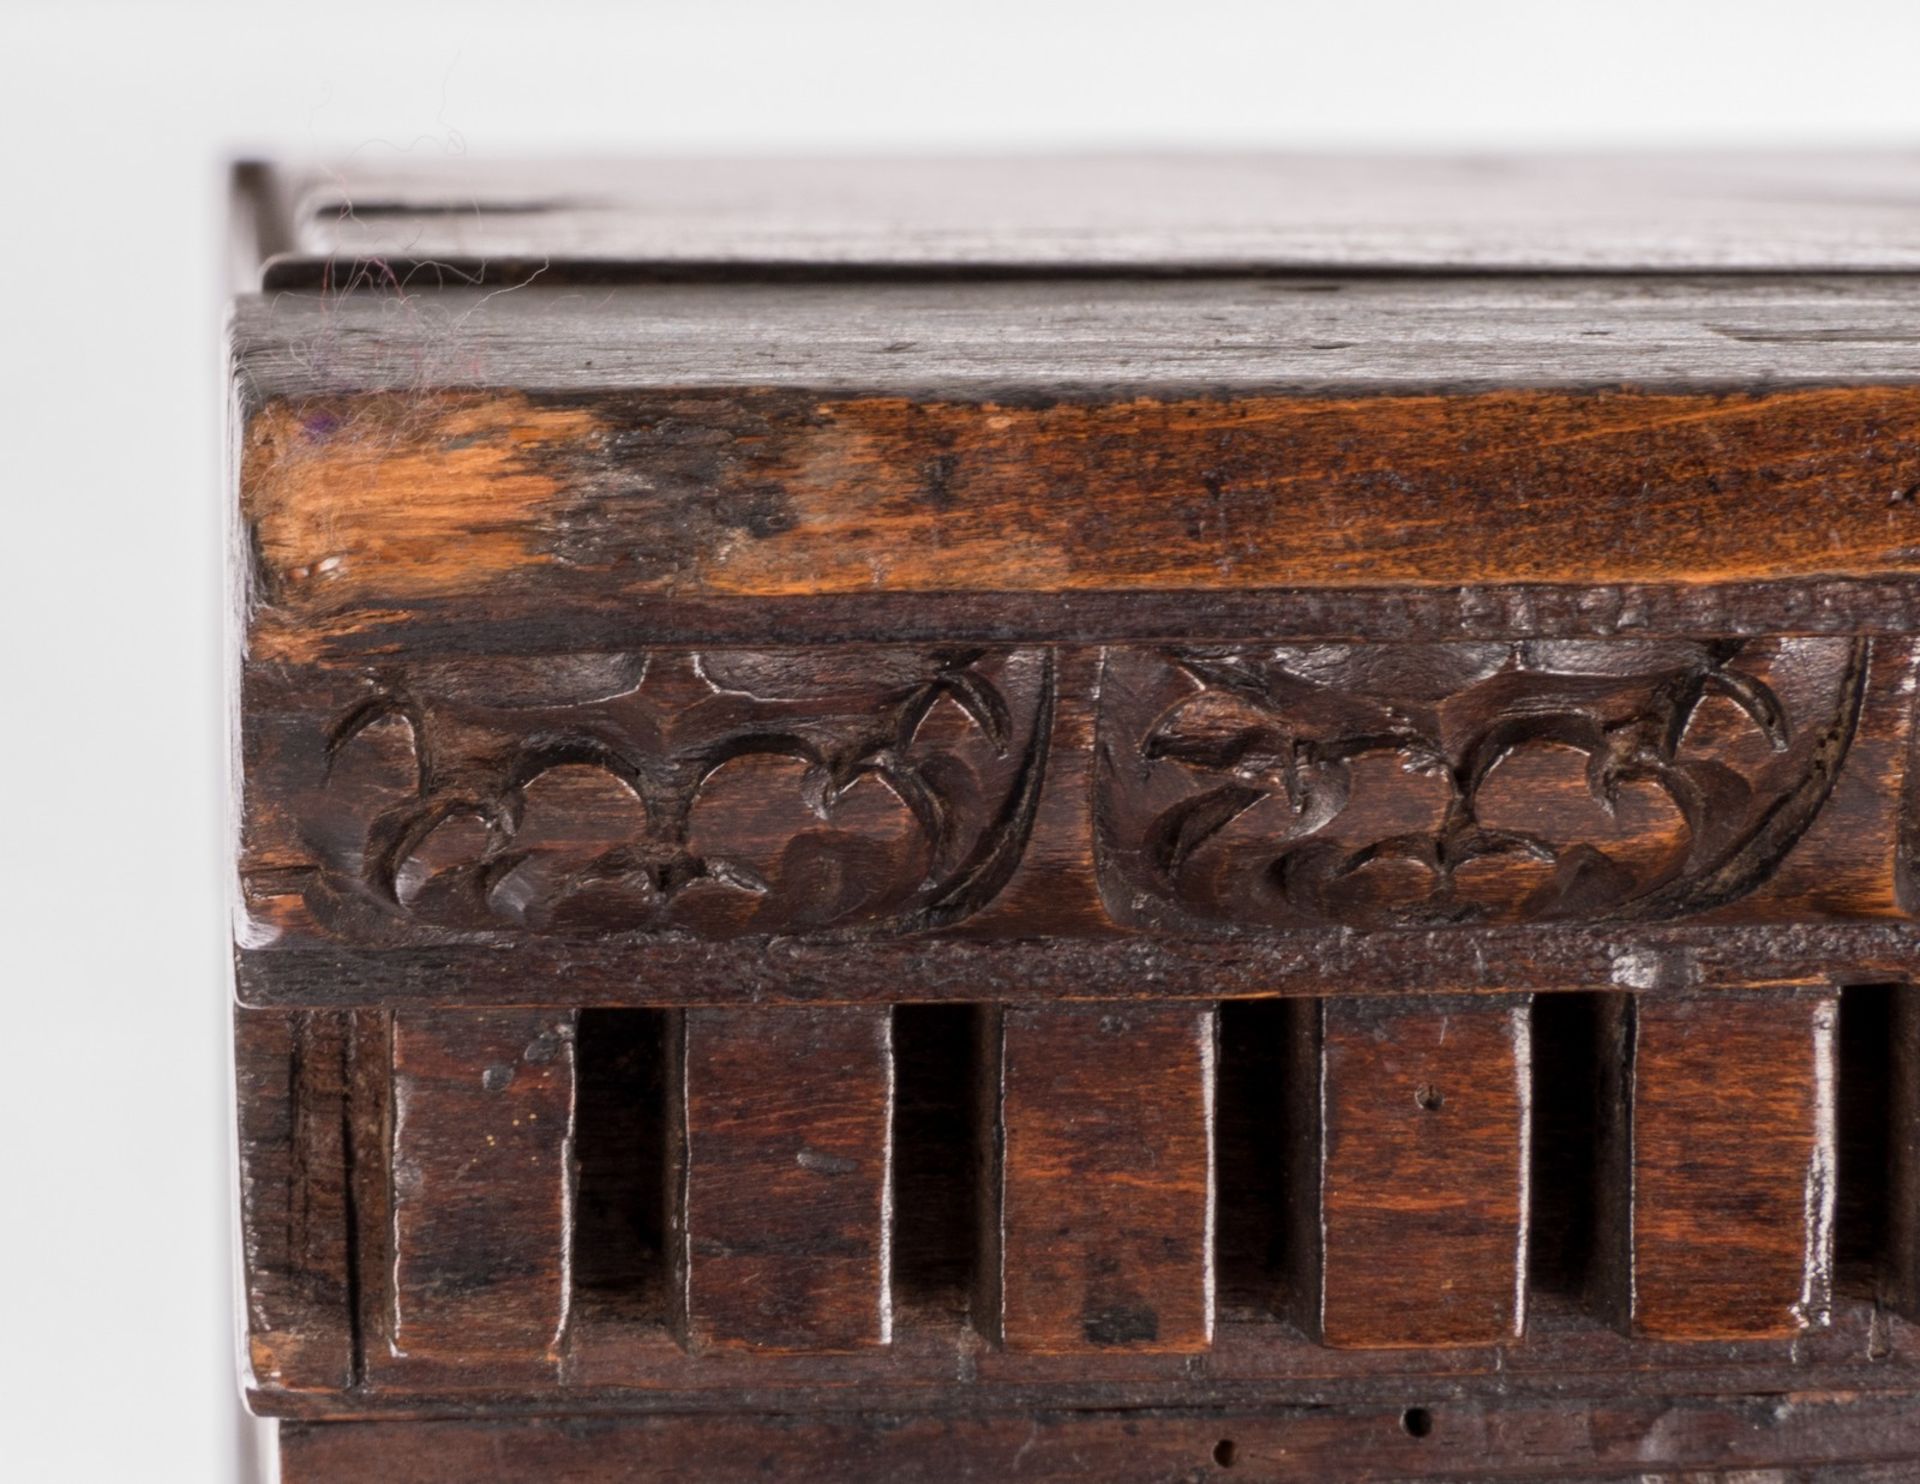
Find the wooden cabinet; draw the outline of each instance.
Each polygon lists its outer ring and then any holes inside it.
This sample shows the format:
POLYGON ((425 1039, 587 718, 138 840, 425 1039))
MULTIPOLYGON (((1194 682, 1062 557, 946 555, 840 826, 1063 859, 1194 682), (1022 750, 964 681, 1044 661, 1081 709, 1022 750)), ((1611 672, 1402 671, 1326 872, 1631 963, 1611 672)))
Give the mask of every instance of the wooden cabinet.
POLYGON ((1834 1479, 1920 1466, 1914 970, 1920 962, 1920 259, 1920 206, 1894 161, 1863 158, 1837 201, 1812 161, 1517 162, 1505 167, 1273 160, 587 169, 242 175, 263 261, 232 316, 238 815, 235 1029, 249 1402, 279 1428, 286 1480, 1564 1478, 1782 1469, 1834 1479))

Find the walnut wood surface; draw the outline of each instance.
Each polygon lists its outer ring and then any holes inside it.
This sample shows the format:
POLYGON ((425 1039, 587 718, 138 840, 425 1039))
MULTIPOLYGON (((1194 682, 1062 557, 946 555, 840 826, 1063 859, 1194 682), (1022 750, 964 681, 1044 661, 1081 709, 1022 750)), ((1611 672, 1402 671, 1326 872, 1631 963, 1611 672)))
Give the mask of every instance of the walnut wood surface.
POLYGON ((1293 1302, 1301 1324, 1328 1345, 1357 1348, 1497 1344, 1524 1332, 1530 1091, 1529 1010, 1524 996, 1470 1001, 1443 998, 1406 1002, 1341 999, 1309 1004, 1296 1018, 1296 1098, 1305 1105, 1294 1135, 1306 1145, 1295 1157, 1296 1271, 1293 1302))
POLYGON ((1785 169, 1670 163, 1624 204, 1586 191, 1612 167, 1459 174, 1508 235, 1450 249, 1449 213, 1410 190, 1364 221, 1340 203, 1344 168, 1217 161, 1131 202, 1110 162, 1072 199, 1023 168, 994 227, 961 210, 984 176, 950 165, 901 190, 897 231, 764 211, 789 185, 671 169, 557 201, 548 182, 481 229, 403 171, 337 221, 338 198, 256 170, 258 219, 288 250, 233 318, 239 798, 236 1061, 250 1401, 284 1418, 287 1477, 1212 1477, 1617 1477, 1749 1468, 1897 1478, 1920 1453, 1920 1186, 1913 979, 1920 966, 1920 280, 1906 242, 1916 198, 1878 163, 1785 169), (1437 262, 1604 272, 1357 275, 1437 262), (432 247, 470 281, 434 288, 408 253, 432 247), (690 212, 660 238, 646 204, 690 212))
MULTIPOLYGON (((1808 637, 1031 650, 882 648, 615 652, 567 657, 250 667, 245 684, 242 993, 252 1000, 527 997, 547 961, 571 967, 564 1003, 790 994, 808 979, 805 942, 861 937, 882 953, 911 954, 920 995, 978 995, 984 967, 998 995, 1043 991, 1069 959, 1075 983, 1122 994, 1146 952, 1253 959, 1193 981, 1196 993, 1289 992, 1291 953, 1404 956, 1390 971, 1339 970, 1356 993, 1415 986, 1438 967, 1411 938, 1327 943, 1295 935, 1330 926, 1474 932, 1482 988, 1677 987, 1718 977, 1760 984, 1826 972, 1811 925, 1910 921, 1914 648, 1902 641, 1808 637), (1501 925, 1695 922, 1769 927, 1768 952, 1715 933, 1673 958, 1651 931, 1634 945, 1520 938, 1502 963, 1501 925), (788 956, 776 971, 756 943, 777 934, 788 956), (1038 963, 997 972, 990 951, 1038 963)), ((1838 952, 1906 973, 1914 939, 1897 932, 1838 952)), ((885 958, 834 959, 827 997, 863 998, 864 970, 885 958)))
POLYGON ((1617 1142, 1606 1220, 1617 1224, 1606 1282, 1615 1318, 1637 1333, 1664 1338, 1714 1340, 1792 1334, 1824 1323, 1831 1298, 1835 1151, 1836 1003, 1830 995, 1739 997, 1708 1006, 1615 998, 1611 1034, 1623 1095, 1610 1136, 1617 1142))
POLYGON ((348 1015, 325 1011, 290 1015, 236 1013, 234 1053, 238 1103, 240 1203, 244 1213, 241 1256, 249 1366, 254 1381, 263 1386, 341 1390, 353 1384, 358 1363, 349 1077, 354 1051, 348 1015))
POLYGON ((842 1350, 885 1344, 891 1337, 893 1307, 889 1251, 893 1231, 891 1153, 894 1077, 889 1015, 885 1010, 784 1008, 747 1011, 691 1010, 677 1017, 680 1057, 668 1093, 680 1123, 673 1175, 681 1190, 673 1212, 675 1321, 693 1349, 733 1346, 767 1350, 842 1350))
POLYGON ((866 593, 1137 591, 1551 583, 1720 582, 1798 576, 1869 578, 1910 571, 1920 522, 1920 389, 1861 387, 1711 395, 1515 391, 1448 397, 1049 400, 1047 405, 745 391, 558 398, 503 394, 367 394, 270 402, 251 415, 244 436, 241 511, 252 551, 250 652, 262 658, 298 658, 402 613, 474 614, 497 592, 521 600, 611 601, 649 593, 750 597, 866 593))
POLYGON ((1316 997, 1329 989, 1383 996, 1453 993, 1578 992, 1615 984, 1658 994, 1832 985, 1837 962, 1854 982, 1906 982, 1920 965, 1911 923, 1897 920, 1748 926, 1737 924, 1612 924, 1416 929, 1364 933, 1345 928, 1199 937, 1143 934, 1118 938, 977 940, 963 932, 917 938, 859 940, 857 955, 835 937, 709 942, 666 936, 593 942, 559 938, 525 942, 239 952, 236 977, 244 1004, 266 1007, 378 1006, 406 1002, 479 1006, 524 1003, 530 984, 569 983, 554 999, 577 1005, 894 1002, 904 983, 923 1001, 952 1004, 1100 999, 1169 998, 1208 1002, 1241 997, 1316 997))
POLYGON ((1204 1350, 1212 1339, 1214 1318, 1213 1232, 1215 1191, 1212 1148, 1217 1030, 1213 1014, 1189 1006, 1143 1005, 1008 1009, 999 1019, 998 1215, 988 1252, 990 1292, 998 1302, 998 1338, 1010 1351, 1061 1354, 1118 1349, 1174 1352, 1204 1350))
MULTIPOLYGON (((242 1011, 242 1038, 258 1077, 279 1079, 350 1130, 351 1204, 315 1207, 340 1165, 301 1161, 293 1120, 249 1125, 243 1220, 252 1233, 306 1202, 309 1249, 337 1254, 326 1288, 301 1287, 272 1249, 255 1246, 255 1353, 285 1350, 282 1333, 308 1335, 352 1380, 260 1367, 255 1403, 278 1413, 335 1417, 482 1405, 490 1387, 508 1385, 548 1407, 608 1411, 722 1405, 740 1390, 770 1387, 802 1407, 913 1397, 913 1405, 1017 1406, 1023 1397, 1050 1397, 1063 1406, 1388 1396, 1406 1384, 1408 1330, 1449 1348, 1418 1351, 1419 1372, 1466 1390, 1551 1388, 1569 1371, 1608 1393, 1653 1379, 1688 1391, 1750 1384, 1790 1368, 1795 1386, 1898 1386, 1920 1357, 1920 1341, 1892 1311, 1843 1295, 1826 1318, 1824 1264, 1830 1229, 1808 1201, 1817 1172, 1805 1112, 1806 1072, 1755 1028, 1790 1012, 1811 1037, 1806 998, 1643 999, 1641 1008, 1689 1008, 1694 1057, 1712 1056, 1729 1015, 1752 1032, 1734 1066, 1762 1063, 1786 1091, 1753 1098, 1734 1118, 1707 1103, 1684 1131, 1641 1144, 1645 1180, 1597 1158, 1598 1210, 1573 1241, 1598 1243, 1624 1196, 1639 1202, 1640 1339, 1604 1326, 1620 1318, 1607 1283, 1571 1291, 1557 1276, 1529 1271, 1526 1334, 1519 1334, 1520 1177, 1583 1161, 1579 1122, 1540 1124, 1527 1162, 1514 1118, 1566 1066, 1521 1056, 1525 1036, 1511 1004, 1330 999, 1320 1008, 1342 1029, 1340 1059, 1328 1059, 1318 1014, 1266 1017, 1267 1032, 1294 1037, 1263 1074, 1286 1093, 1325 1098, 1339 1132, 1326 1143, 1328 1178, 1298 1174, 1286 1148, 1318 1150, 1282 1126, 1263 1144, 1292 1221, 1269 1205, 1268 1232, 1277 1240, 1325 1242, 1330 1348, 1285 1323, 1316 1290, 1287 1262, 1215 1242, 1206 1227, 1208 1165, 1232 1173, 1215 1198, 1238 1211, 1265 1199, 1246 1185, 1244 1156, 1209 1150, 1204 1034, 1211 1016, 1183 1007, 1076 1006, 1005 1014, 1048 1033, 1017 1038, 1011 1054, 993 1039, 946 1050, 1004 1086, 1000 1120, 988 1119, 970 1145, 963 1098, 942 1144, 891 1130, 896 1171, 914 1167, 958 1190, 988 1174, 983 1242, 951 1229, 952 1283, 974 1264, 985 1295, 967 1315, 910 1286, 928 1270, 890 1241, 903 1219, 870 1184, 885 1117, 861 1110, 869 1132, 851 1169, 807 1170, 797 1160, 859 1110, 876 1108, 876 1019, 869 1011, 697 1011, 688 1018, 770 1015, 769 1029, 840 1027, 852 1074, 819 1083, 777 1035, 726 1043, 763 1072, 764 1089, 734 1092, 736 1109, 789 1109, 773 1135, 766 1119, 719 1121, 726 1100, 688 1101, 694 1124, 733 1131, 706 1146, 718 1204, 670 1193, 664 1222, 695 1233, 716 1211, 757 1251, 695 1251, 695 1318, 718 1316, 720 1335, 773 1338, 778 1348, 709 1343, 667 1297, 670 1250, 609 1266, 605 1242, 633 1233, 558 1219, 545 1154, 510 1198, 462 1202, 478 1157, 527 1110, 485 1090, 523 1030, 579 1045, 591 1061, 606 1017, 584 1016, 566 1037, 549 1012, 398 1015, 390 1046, 375 1012, 353 1016, 344 1089, 338 1067, 296 1054, 288 1011, 242 1011), (1129 1284, 1160 1330, 1155 1341, 1084 1332, 1087 1306, 1129 1284), (1386 1137, 1397 1120, 1439 1122, 1450 1105, 1477 1126, 1463 1150, 1486 1157, 1469 1171, 1415 1135, 1386 1137), (781 1169, 869 1184, 856 1203, 781 1187, 781 1169), (1131 1023, 1112 1056, 1158 1070, 1156 1083, 1112 1075, 1101 1021, 1131 1023), (699 1262, 745 1264, 779 1281, 699 1286, 699 1262), (882 1272, 912 1302, 897 1303, 890 1337, 874 1344, 882 1272), (378 1131, 424 1091, 429 1125, 378 1131), (1232 1316, 1205 1331, 1207 1266, 1232 1316), (1078 1180, 1042 1178, 1056 1156, 1077 1162, 1078 1180), (1726 1171, 1703 1185, 1674 1184, 1687 1168, 1726 1171), (756 1183, 728 1177, 744 1165, 771 1171, 756 1183), (608 1293, 602 1276, 627 1273, 625 1294, 608 1293), (456 1197, 422 1217, 423 1193, 456 1197), (1656 1327, 1684 1312, 1679 1340, 1656 1327)), ((561 1154, 577 1202, 593 1191, 607 1102, 565 1084, 566 1058, 534 1064, 555 1069, 540 1086, 541 1124, 568 1123, 561 1154)), ((1215 1077, 1214 1140, 1272 1104, 1245 1076, 1215 1077)), ((614 1133, 643 1138, 681 1097, 671 1083, 615 1110, 614 1133)), ((1588 1054, 1613 1058, 1599 1085, 1614 1088, 1635 1072, 1596 1033, 1588 1054)))
POLYGON ((539 1363, 558 1356, 571 1296, 556 1259, 569 1242, 570 1148, 573 1096, 571 1017, 535 1011, 501 1011, 475 1016, 429 1011, 396 1015, 393 1028, 392 1323, 387 1337, 394 1358, 469 1362, 491 1358, 539 1363))

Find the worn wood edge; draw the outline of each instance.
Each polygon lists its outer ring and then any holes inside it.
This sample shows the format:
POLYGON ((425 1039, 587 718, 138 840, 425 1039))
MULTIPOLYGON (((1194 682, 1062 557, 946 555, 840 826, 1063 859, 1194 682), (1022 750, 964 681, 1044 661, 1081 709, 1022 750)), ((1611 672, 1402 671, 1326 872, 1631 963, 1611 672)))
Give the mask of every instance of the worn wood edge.
POLYGON ((1427 1350, 1340 1350, 1317 1346, 1286 1320, 1224 1319, 1206 1361, 1175 1353, 1038 1356, 979 1346, 976 1336, 956 1345, 957 1328, 903 1327, 891 1348, 862 1354, 690 1357, 657 1326, 649 1342, 657 1363, 618 1378, 503 1377, 452 1370, 332 1391, 252 1385, 245 1396, 255 1415, 308 1420, 550 1415, 561 1411, 608 1417, 724 1412, 748 1405, 771 1411, 855 1413, 881 1404, 946 1416, 1034 1408, 1063 1411, 1191 1406, 1342 1406, 1395 1399, 1415 1390, 1428 1399, 1474 1401, 1581 1396, 1593 1401, 1662 1393, 1714 1396, 1753 1390, 1895 1394, 1920 1390, 1911 1327, 1858 1298, 1837 1304, 1835 1327, 1799 1336, 1729 1342, 1628 1339, 1599 1319, 1557 1311, 1548 1330, 1525 1341, 1427 1350))
POLYGON ((825 283, 666 283, 585 290, 531 283, 509 289, 374 286, 350 292, 274 292, 233 299, 227 341, 230 371, 248 414, 276 399, 361 392, 416 393, 507 388, 550 394, 674 389, 779 389, 843 397, 1094 398, 1104 396, 1467 394, 1500 390, 1722 392, 1909 384, 1920 379, 1920 339, 1887 323, 1920 315, 1920 273, 1808 275, 1353 275, 1331 272, 1287 279, 1094 276, 1063 285, 1048 279, 973 275, 915 283, 855 276, 825 283))
POLYGON ((758 1415, 844 1416, 881 1406, 911 1410, 915 1415, 953 1418, 1038 1411, 1071 1414, 1121 1408, 1142 1413, 1177 1407, 1318 1408, 1397 1404, 1412 1396, 1433 1403, 1488 1404, 1528 1400, 1564 1404, 1569 1395, 1592 1401, 1636 1398, 1665 1391, 1708 1399, 1747 1394, 1835 1393, 1864 1398, 1920 1398, 1911 1367, 1887 1376, 1885 1367, 1793 1366, 1784 1361, 1718 1368, 1669 1366, 1612 1374, 1576 1370, 1535 1376, 1513 1384, 1408 1366, 1408 1352, 1394 1351, 1402 1367, 1397 1373, 1360 1379, 1317 1377, 1293 1381, 1105 1381, 1070 1385, 967 1385, 956 1397, 951 1373, 907 1383, 870 1379, 833 1386, 735 1384, 727 1387, 508 1390, 497 1377, 492 1388, 392 1389, 335 1395, 312 1392, 250 1390, 242 1395, 250 1414, 265 1420, 325 1424, 388 1421, 420 1422, 573 1416, 618 1421, 675 1416, 721 1417, 750 1405, 758 1415))
POLYGON ((323 1476, 303 1470, 307 1453, 324 1458, 329 1445, 359 1445, 395 1483, 452 1479, 486 1459, 586 1479, 753 1479, 777 1459, 776 1474, 817 1467, 828 1475, 922 1479, 1032 1477, 1160 1480, 1225 1476, 1230 1469, 1278 1479, 1421 1477, 1647 1479, 1666 1469, 1813 1466, 1813 1478, 1860 1478, 1849 1466, 1920 1458, 1920 1410, 1912 1393, 1877 1396, 1752 1393, 1714 1398, 1652 1395, 1623 1401, 1572 1403, 1556 1398, 1435 1404, 1414 1390, 1403 1403, 1331 1409, 1259 1408, 1007 1413, 952 1417, 872 1411, 829 1419, 760 1414, 611 1420, 564 1417, 491 1420, 282 1424, 289 1484, 323 1476))
POLYGON ((1883 1393, 1920 1386, 1912 1326, 1866 1301, 1846 1298, 1836 1307, 1833 1326, 1797 1337, 1711 1343, 1627 1339, 1599 1320, 1559 1306, 1536 1313, 1525 1342, 1424 1351, 1339 1351, 1314 1345, 1294 1326, 1276 1319, 1224 1319, 1204 1361, 1177 1354, 1112 1353, 1077 1357, 1074 1364, 987 1347, 963 1324, 906 1324, 884 1350, 829 1356, 689 1356, 661 1326, 618 1323, 580 1327, 571 1363, 560 1376, 512 1376, 452 1368, 399 1375, 343 1392, 264 1388, 250 1393, 249 1403, 259 1415, 313 1419, 547 1414, 569 1412, 606 1416, 731 1410, 746 1405, 784 1411, 854 1412, 884 1404, 945 1415, 1026 1408, 1072 1411, 1106 1407, 1343 1405, 1392 1400, 1415 1388, 1427 1398, 1622 1397, 1652 1393, 1727 1394, 1757 1389, 1883 1393))
POLYGON ((321 661, 374 661, 391 656, 431 658, 507 654, 537 656, 685 645, 707 648, 807 645, 1179 643, 1183 646, 1254 642, 1431 642, 1437 633, 1452 639, 1902 636, 1920 632, 1920 576, 1723 583, 1457 585, 1444 587, 962 593, 850 593, 754 598, 636 595, 620 601, 526 600, 504 593, 477 619, 447 600, 423 599, 401 614, 370 612, 298 639, 321 661))
POLYGON ((353 1132, 355 1052, 352 1015, 234 1011, 230 1021, 229 1070, 234 1090, 234 1266, 237 1355, 245 1386, 266 1390, 338 1390, 360 1381, 353 1191, 355 1156, 353 1132))
MULTIPOLYGON (((1614 1080, 1599 1108, 1599 1184, 1592 1300, 1596 1314, 1635 1341, 1714 1344, 1761 1337, 1751 1320, 1729 1326, 1725 1315, 1691 1312, 1678 1322, 1670 1312, 1649 1317, 1642 1310, 1640 1278, 1643 1246, 1668 1234, 1642 1232, 1643 1205, 1641 1188, 1642 1016, 1640 997, 1626 993, 1608 994, 1602 1013, 1603 1060, 1614 1080)), ((1805 1030, 1810 1114, 1800 1194, 1804 1225, 1797 1297, 1779 1303, 1779 1336, 1789 1338, 1829 1328, 1834 1310, 1834 1206, 1839 1166, 1835 1097, 1839 1079, 1837 992, 1791 995, 1755 994, 1743 1002, 1754 1008, 1797 1003, 1809 1015, 1801 1025, 1782 1020, 1780 1031, 1805 1030)), ((1668 1228, 1698 1218, 1697 1213, 1670 1209, 1654 1213, 1668 1228)), ((1686 1032, 1685 1025, 1665 1027, 1670 1039, 1660 1049, 1672 1056, 1686 1032)), ((1718 1069, 1731 1071, 1744 1065, 1737 1054, 1728 1056, 1718 1069)), ((1663 1082, 1680 1074, 1663 1060, 1663 1082)), ((1687 1270, 1690 1282, 1700 1282, 1698 1261, 1687 1270)), ((1890 1198, 1898 1202, 1900 1186, 1889 1183, 1890 1198)), ((1727 1096, 1724 1086, 1714 1085, 1715 1101, 1727 1096)), ((1671 1307, 1673 1282, 1664 1296, 1671 1307)))
POLYGON ((573 644, 601 642, 591 620, 690 595, 716 615, 766 599, 920 597, 919 623, 967 630, 1002 600, 1044 614, 1068 594, 1090 594, 1112 628, 1130 626, 1128 597, 1160 596, 1154 629, 1179 612, 1190 643, 1212 628, 1209 593, 1367 593, 1351 616, 1377 640, 1396 602, 1438 608, 1424 597, 1519 586, 1517 608, 1553 588, 1582 594, 1549 630, 1638 620, 1630 592, 1707 586, 1866 583, 1800 594, 1778 618, 1827 626, 1835 597, 1870 599, 1859 619, 1912 623, 1916 399, 1913 388, 1881 386, 1718 396, 1574 395, 1523 389, 1469 396, 1143 398, 1044 404, 664 390, 640 398, 366 394, 308 404, 279 400, 247 421, 237 500, 246 533, 244 622, 248 654, 268 661, 431 645, 441 623, 494 650, 536 647, 524 625, 564 619, 573 644), (1428 545, 1405 545, 1407 511, 1447 529, 1428 545), (1536 444, 1558 450, 1551 477, 1528 473, 1521 455, 1536 444), (1125 450, 1135 442, 1157 451, 1144 487, 1125 450), (1468 428, 1519 442, 1455 449, 1468 428), (1404 489, 1372 462, 1411 460, 1404 489), (1700 467, 1724 454, 1729 484, 1700 467), (1808 548, 1787 561, 1782 541, 1808 548))
POLYGON ((437 948, 236 948, 237 994, 242 1005, 262 1007, 553 1005, 557 1007, 901 1002, 1039 1002, 1080 999, 1176 999, 1622 990, 1645 994, 1711 993, 1896 981, 1920 977, 1920 923, 1876 922, 1809 926, 1657 926, 1240 933, 1204 938, 1141 937, 972 940, 961 938, 762 938, 707 942, 669 936, 542 940, 437 948))

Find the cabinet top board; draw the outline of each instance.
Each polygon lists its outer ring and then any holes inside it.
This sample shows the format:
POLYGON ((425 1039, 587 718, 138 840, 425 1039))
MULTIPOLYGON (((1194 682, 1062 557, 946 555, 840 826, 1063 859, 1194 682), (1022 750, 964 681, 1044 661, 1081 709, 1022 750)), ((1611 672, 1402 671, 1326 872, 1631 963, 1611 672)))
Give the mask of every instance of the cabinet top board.
POLYGON ((1920 151, 1844 153, 1447 156, 1195 155, 902 159, 485 161, 436 159, 362 160, 343 165, 241 166, 241 197, 253 231, 252 272, 272 287, 310 286, 349 263, 376 262, 399 271, 431 262, 453 273, 600 277, 705 271, 1222 273, 1394 271, 1891 271, 1920 269, 1920 151))

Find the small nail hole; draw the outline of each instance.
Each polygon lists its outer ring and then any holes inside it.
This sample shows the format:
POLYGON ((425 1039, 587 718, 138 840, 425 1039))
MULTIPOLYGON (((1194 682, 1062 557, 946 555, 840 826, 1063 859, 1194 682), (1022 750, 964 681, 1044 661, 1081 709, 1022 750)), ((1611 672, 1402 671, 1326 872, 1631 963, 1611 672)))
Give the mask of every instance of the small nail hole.
POLYGON ((1237 1450, 1235 1442, 1230 1439, 1220 1439, 1213 1448, 1213 1457, 1216 1464, 1223 1468, 1232 1468, 1236 1462, 1237 1450))
POLYGON ((1422 1109, 1429 1111, 1436 1111, 1443 1105, 1444 1099, 1438 1088, 1430 1084, 1422 1084, 1415 1093, 1415 1100, 1422 1109))
POLYGON ((1431 1412, 1423 1407, 1414 1407, 1404 1410, 1400 1421, 1404 1431, 1410 1436, 1417 1438, 1427 1437, 1433 1429, 1433 1418, 1431 1412))

